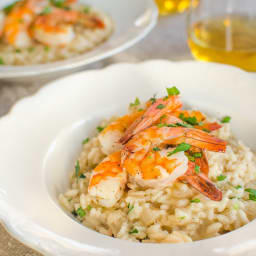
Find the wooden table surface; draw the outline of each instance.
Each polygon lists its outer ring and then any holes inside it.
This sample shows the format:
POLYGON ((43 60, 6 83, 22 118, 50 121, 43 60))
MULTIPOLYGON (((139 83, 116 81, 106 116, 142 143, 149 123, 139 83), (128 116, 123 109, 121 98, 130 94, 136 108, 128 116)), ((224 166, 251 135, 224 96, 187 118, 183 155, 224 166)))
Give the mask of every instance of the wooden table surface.
MULTIPOLYGON (((186 43, 186 14, 174 15, 160 18, 159 22, 152 32, 143 40, 139 43, 131 48, 125 51, 103 61, 94 64, 89 67, 89 69, 98 69, 113 63, 124 62, 137 62, 152 59, 165 59, 177 61, 184 60, 191 60, 192 58, 186 43)), ((17 84, 7 85, 0 81, 0 116, 5 115, 16 101, 20 99, 33 94, 39 90, 43 85, 37 82, 24 85, 17 84)), ((31 249, 19 242, 8 234, 2 224, 0 222, 0 256, 41 256, 41 254, 31 249)))

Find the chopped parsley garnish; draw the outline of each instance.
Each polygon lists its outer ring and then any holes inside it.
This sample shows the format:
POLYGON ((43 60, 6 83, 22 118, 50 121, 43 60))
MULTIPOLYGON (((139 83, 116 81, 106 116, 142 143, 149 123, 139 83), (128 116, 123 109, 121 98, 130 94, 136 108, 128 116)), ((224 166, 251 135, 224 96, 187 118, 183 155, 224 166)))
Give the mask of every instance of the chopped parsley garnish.
POLYGON ((17 53, 21 53, 21 50, 20 49, 16 49, 15 52, 17 53))
POLYGON ((87 138, 83 140, 82 144, 84 144, 88 143, 90 139, 88 138, 87 138))
POLYGON ((78 177, 83 179, 87 177, 83 174, 82 174, 78 177))
POLYGON ((192 203, 199 203, 200 201, 200 199, 196 198, 189 201, 192 203))
POLYGON ((164 104, 160 104, 155 108, 159 109, 163 109, 165 106, 164 104))
POLYGON ((50 0, 51 3, 56 7, 61 8, 65 7, 65 0, 50 0))
POLYGON ((197 158, 201 158, 202 157, 202 153, 200 152, 195 152, 194 154, 193 152, 193 157, 197 158))
POLYGON ((135 103, 130 103, 130 107, 134 107, 140 105, 140 101, 138 97, 137 96, 134 102, 135 103))
POLYGON ((89 13, 90 12, 90 8, 91 7, 88 6, 84 7, 83 12, 85 13, 89 13))
POLYGON ((189 124, 183 123, 176 123, 176 126, 179 126, 189 128, 193 128, 193 126, 189 124))
POLYGON ((198 173, 200 172, 200 166, 196 165, 195 166, 195 172, 198 173))
POLYGON ((134 234, 139 232, 135 227, 133 230, 129 231, 129 234, 134 234))
POLYGON ((162 115, 160 118, 160 122, 162 122, 163 119, 167 117, 166 115, 162 115))
POLYGON ((28 52, 32 52, 36 49, 34 47, 30 47, 26 50, 28 50, 28 52))
POLYGON ((189 150, 191 146, 191 145, 186 143, 182 143, 178 145, 172 152, 168 152, 167 156, 170 156, 178 152, 185 151, 189 150))
POLYGON ((187 156, 189 160, 189 161, 194 162, 195 162, 195 158, 193 156, 189 155, 187 155, 187 156))
POLYGON ((174 86, 175 87, 167 88, 166 88, 168 95, 168 96, 179 95, 180 93, 180 91, 174 86))
POLYGON ((80 167, 79 161, 77 160, 75 167, 75 176, 78 177, 79 177, 80 167))
POLYGON ((44 51, 48 52, 50 49, 50 47, 49 46, 45 46, 44 49, 44 51))
POLYGON ((195 126, 193 125, 198 125, 198 122, 196 117, 195 116, 189 117, 185 117, 185 116, 182 112, 179 116, 180 119, 189 124, 195 126))
POLYGON ((105 128, 104 126, 98 126, 97 129, 99 133, 103 131, 105 128))
POLYGON ((231 119, 231 117, 230 116, 226 116, 221 119, 221 123, 229 123, 231 119))
POLYGON ((129 203, 128 202, 128 207, 127 205, 128 211, 128 215, 134 208, 134 206, 129 203))
POLYGON ((204 131, 208 133, 211 131, 205 128, 203 128, 203 132, 204 131))
POLYGON ((86 214, 86 212, 80 207, 79 207, 76 212, 80 217, 84 217, 86 214))
POLYGON ((249 200, 256 201, 256 189, 255 189, 248 188, 244 190, 249 193, 249 200))
POLYGON ((144 110, 145 109, 142 108, 138 109, 139 112, 144 111, 144 110))
POLYGON ((157 125, 158 128, 166 127, 168 125, 164 123, 160 123, 158 124, 157 125))
POLYGON ((50 6, 46 6, 40 14, 43 15, 45 15, 51 13, 52 10, 50 6))
POLYGON ((242 186, 240 185, 238 185, 234 187, 236 190, 237 188, 237 190, 242 188, 242 186))
POLYGON ((151 99, 150 97, 150 101, 152 102, 153 105, 156 101, 156 95, 155 93, 151 99))
POLYGON ((217 180, 220 181, 222 181, 226 179, 226 176, 224 175, 219 175, 218 177, 217 175, 217 180))
POLYGON ((240 208, 238 204, 234 204, 233 207, 233 209, 238 210, 240 209, 238 208, 240 208))
POLYGON ((15 2, 3 8, 4 13, 7 15, 11 12, 13 8, 16 4, 18 1, 15 2))
POLYGON ((89 206, 88 204, 87 209, 89 212, 92 208, 92 206, 90 205, 89 206))
POLYGON ((5 64, 2 58, 0 56, 0 65, 4 65, 5 64))
POLYGON ((182 220, 186 218, 186 216, 181 216, 180 219, 182 220))
POLYGON ((155 152, 160 151, 160 148, 158 147, 154 147, 153 150, 155 152))

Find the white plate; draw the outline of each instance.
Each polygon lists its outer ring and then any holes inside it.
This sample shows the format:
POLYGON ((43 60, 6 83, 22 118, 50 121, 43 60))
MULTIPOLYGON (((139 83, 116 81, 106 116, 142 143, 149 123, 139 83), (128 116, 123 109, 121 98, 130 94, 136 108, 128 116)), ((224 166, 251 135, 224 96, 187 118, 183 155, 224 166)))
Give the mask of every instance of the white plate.
POLYGON ((175 85, 181 90, 183 99, 186 103, 200 108, 211 114, 219 116, 228 114, 232 116, 232 127, 235 134, 255 150, 256 142, 255 130, 256 124, 255 112, 256 106, 256 81, 255 77, 236 68, 223 65, 193 62, 174 63, 165 61, 151 61, 140 64, 118 64, 99 71, 89 71, 73 75, 51 83, 34 96, 21 101, 12 109, 11 113, 0 120, 0 218, 4 221, 11 233, 28 244, 45 253, 64 256, 77 255, 89 256, 93 255, 152 256, 158 255, 165 256, 206 256, 255 256, 256 244, 256 225, 255 221, 235 231, 219 237, 191 243, 181 244, 142 244, 111 238, 91 230, 83 226, 66 213, 59 205, 57 199, 58 194, 66 189, 68 185, 68 175, 81 149, 81 141, 86 137, 94 132, 97 125, 101 119, 125 110, 126 106, 137 96, 144 100, 157 92, 163 92, 166 86, 175 85))
MULTIPOLYGON (((105 12, 113 19, 115 27, 114 32, 107 41, 97 47, 93 50, 89 52, 73 58, 53 63, 28 66, 0 66, 0 78, 9 81, 21 82, 22 81, 29 81, 52 77, 58 77, 78 70, 82 70, 87 65, 103 59, 118 53, 137 43, 149 33, 157 22, 158 12, 157 8, 153 0, 131 0, 127 1, 113 0, 80 0, 80 2, 93 6, 105 12)), ((0 0, 0 9, 8 4, 14 2, 14 0, 0 0)))

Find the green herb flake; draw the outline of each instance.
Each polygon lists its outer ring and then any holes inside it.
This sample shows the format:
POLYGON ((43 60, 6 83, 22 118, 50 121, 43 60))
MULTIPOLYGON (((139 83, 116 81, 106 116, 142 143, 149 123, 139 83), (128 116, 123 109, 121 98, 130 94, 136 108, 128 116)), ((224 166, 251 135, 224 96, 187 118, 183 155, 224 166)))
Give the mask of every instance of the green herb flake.
POLYGON ((155 152, 160 151, 160 148, 158 147, 154 147, 153 150, 155 152))
POLYGON ((85 216, 86 214, 86 212, 80 207, 79 207, 76 212, 81 218, 85 216))
POLYGON ((255 189, 248 188, 244 190, 249 193, 249 200, 256 201, 256 189, 255 189))
POLYGON ((51 13, 52 10, 50 6, 46 6, 40 14, 41 15, 46 15, 50 13, 51 13))
POLYGON ((30 47, 26 50, 28 50, 28 52, 32 52, 36 49, 34 47, 30 47))
POLYGON ((168 125, 164 123, 160 123, 158 124, 157 125, 158 128, 166 127, 168 125))
POLYGON ((102 126, 98 126, 97 129, 99 133, 103 131, 103 130, 106 128, 102 126))
POLYGON ((130 231, 129 230, 129 234, 134 234, 140 232, 135 228, 130 231))
POLYGON ((203 132, 204 131, 208 133, 210 133, 210 130, 206 129, 207 128, 203 128, 203 132))
POLYGON ((78 178, 79 177, 80 167, 79 161, 77 161, 75 167, 75 176, 78 178))
POLYGON ((47 52, 51 49, 50 48, 49 46, 45 46, 44 49, 45 52, 47 52))
POLYGON ((197 158, 201 158, 202 157, 202 153, 200 152, 195 152, 194 154, 193 152, 193 157, 197 158))
POLYGON ((193 126, 196 125, 198 125, 198 122, 196 117, 195 116, 189 117, 185 117, 183 113, 182 112, 179 116, 180 119, 189 124, 193 126))
POLYGON ((183 123, 176 123, 176 126, 179 126, 189 128, 193 128, 193 126, 189 124, 183 123))
POLYGON ((151 103, 154 104, 156 101, 156 94, 154 94, 152 98, 150 98, 151 103))
POLYGON ((163 115, 160 117, 160 121, 161 123, 163 119, 167 117, 167 115, 163 115))
POLYGON ((140 101, 138 97, 136 97, 135 101, 132 103, 130 103, 130 107, 134 107, 140 105, 140 101))
POLYGON ((3 8, 4 13, 7 15, 10 13, 18 1, 17 1, 9 5, 7 5, 7 6, 3 8))
POLYGON ((142 108, 138 109, 139 112, 144 111, 144 110, 145 109, 142 108))
POLYGON ((0 65, 5 65, 4 61, 0 56, 0 65))
POLYGON ((192 203, 199 203, 200 201, 200 199, 196 198, 189 201, 192 203))
POLYGON ((194 162, 195 162, 195 158, 193 156, 189 155, 187 155, 189 161, 194 162))
POLYGON ((17 53, 21 53, 21 50, 20 49, 16 49, 15 52, 17 53))
POLYGON ((92 206, 90 205, 87 206, 87 211, 90 211, 92 208, 92 206))
POLYGON ((237 188, 237 190, 242 188, 242 186, 240 185, 238 185, 234 187, 236 190, 237 188))
POLYGON ((83 145, 89 142, 90 139, 88 137, 82 141, 82 143, 83 145))
POLYGON ((128 202, 128 207, 127 205, 128 211, 128 215, 134 208, 134 206, 129 203, 128 202))
POLYGON ((181 220, 185 219, 187 217, 185 216, 181 216, 180 219, 181 220))
POLYGON ((200 166, 196 165, 195 166, 195 171, 197 174, 200 173, 200 166))
POLYGON ((226 179, 226 176, 224 175, 219 175, 218 177, 217 175, 217 180, 220 181, 222 181, 226 179))
POLYGON ((159 109, 163 109, 165 106, 164 104, 160 104, 155 108, 159 109))
POLYGON ((168 152, 167 156, 170 156, 178 152, 185 151, 189 150, 191 146, 191 145, 186 143, 182 143, 178 145, 172 152, 168 152))
POLYGON ((78 177, 82 179, 86 178, 87 177, 83 174, 82 174, 78 177))
POLYGON ((229 123, 231 119, 231 117, 230 116, 226 116, 221 119, 221 123, 229 123))
POLYGON ((167 88, 166 88, 168 95, 168 96, 179 95, 180 93, 180 91, 174 86, 175 87, 167 88))
POLYGON ((65 7, 65 0, 50 0, 51 3, 56 7, 61 8, 65 7))
POLYGON ((234 204, 233 207, 234 210, 239 210, 239 208, 240 208, 238 204, 234 204))
POLYGON ((89 13, 90 12, 90 8, 91 7, 87 6, 83 8, 83 12, 85 13, 89 13))

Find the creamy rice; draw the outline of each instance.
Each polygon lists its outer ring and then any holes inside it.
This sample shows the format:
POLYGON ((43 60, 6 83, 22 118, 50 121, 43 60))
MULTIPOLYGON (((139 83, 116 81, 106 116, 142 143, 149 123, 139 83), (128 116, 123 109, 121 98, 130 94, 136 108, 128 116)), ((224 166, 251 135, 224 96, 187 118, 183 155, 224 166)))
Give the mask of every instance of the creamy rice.
POLYGON ((223 127, 217 131, 213 132, 213 134, 228 141, 226 153, 207 152, 210 170, 209 177, 223 193, 223 197, 222 201, 216 202, 208 199, 188 185, 177 181, 171 186, 164 189, 143 189, 130 184, 120 200, 110 209, 97 205, 95 199, 88 194, 87 190, 92 168, 100 162, 105 156, 102 152, 100 143, 97 136, 92 137, 89 142, 84 145, 78 160, 83 174, 81 178, 76 179, 73 170, 70 176, 70 189, 59 197, 60 202, 67 211, 72 212, 82 224, 103 234, 127 240, 146 242, 171 243, 186 242, 199 240, 220 235, 238 228, 248 223, 256 217, 256 202, 249 199, 245 188, 255 188, 256 180, 256 159, 251 150, 240 141, 233 137, 230 128, 230 124, 223 124, 223 127), (83 209, 85 216, 81 217, 76 214, 78 209, 83 209), (218 181, 219 174, 227 177, 223 181, 218 181))
MULTIPOLYGON (((80 25, 74 25, 75 38, 68 46, 64 47, 49 47, 39 43, 34 42, 32 47, 22 49, 18 49, 12 46, 0 41, 0 57, 2 62, 6 65, 24 65, 39 64, 62 60, 77 56, 85 53, 93 49, 100 44, 109 38, 113 31, 114 27, 113 21, 109 16, 102 12, 96 9, 90 8, 90 13, 95 13, 105 24, 105 28, 101 29, 88 29, 80 25)), ((0 18, 0 28, 1 26, 1 16, 0 18)))

